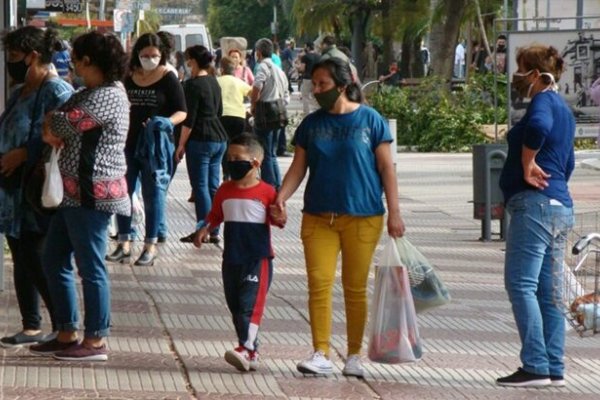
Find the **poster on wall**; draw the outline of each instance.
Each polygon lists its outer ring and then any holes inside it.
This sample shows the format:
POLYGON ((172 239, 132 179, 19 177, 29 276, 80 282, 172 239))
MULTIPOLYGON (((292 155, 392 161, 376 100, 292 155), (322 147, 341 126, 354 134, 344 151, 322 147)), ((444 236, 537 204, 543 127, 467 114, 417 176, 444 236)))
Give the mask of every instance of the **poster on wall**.
MULTIPOLYGON (((565 63, 566 69, 558 82, 560 94, 564 97, 574 114, 577 126, 576 137, 597 137, 600 120, 600 104, 596 104, 590 97, 590 89, 592 85, 600 76, 600 30, 571 30, 567 31, 535 31, 511 32, 508 36, 508 66, 507 70, 509 78, 517 70, 516 59, 516 53, 518 48, 527 46, 535 43, 554 46, 562 56, 565 63)), ((511 90, 509 98, 509 106, 510 124, 514 125, 525 113, 529 100, 520 98, 517 93, 511 90)))

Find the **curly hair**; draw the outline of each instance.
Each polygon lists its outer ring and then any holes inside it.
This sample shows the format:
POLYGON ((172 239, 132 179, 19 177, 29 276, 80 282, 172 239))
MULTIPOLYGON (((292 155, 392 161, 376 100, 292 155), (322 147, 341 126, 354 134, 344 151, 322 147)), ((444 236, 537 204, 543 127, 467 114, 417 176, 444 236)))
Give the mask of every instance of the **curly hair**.
POLYGON ((2 42, 4 49, 8 50, 19 51, 28 54, 34 51, 39 54, 41 63, 46 64, 50 64, 56 44, 60 43, 59 34, 55 29, 49 28, 45 30, 32 26, 26 26, 15 30, 6 32, 2 35, 2 42))
POLYGON ((127 66, 127 55, 123 48, 119 39, 114 35, 109 33, 103 34, 96 31, 93 31, 77 37, 73 43, 73 58, 81 61, 84 57, 88 57, 90 64, 96 66, 103 73, 105 82, 112 82, 121 80, 126 72, 127 66))

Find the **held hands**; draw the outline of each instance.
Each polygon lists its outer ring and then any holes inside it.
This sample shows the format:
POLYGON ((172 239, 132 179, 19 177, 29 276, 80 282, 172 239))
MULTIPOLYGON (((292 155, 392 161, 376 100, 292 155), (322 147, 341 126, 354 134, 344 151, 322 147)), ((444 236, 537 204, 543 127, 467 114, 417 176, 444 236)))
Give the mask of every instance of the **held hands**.
POLYGON ((542 190, 549 185, 547 180, 551 175, 542 170, 533 159, 531 162, 523 166, 524 168, 524 180, 530 185, 538 189, 542 190))
POLYGON ((287 221, 287 214, 284 201, 279 200, 275 200, 277 201, 269 206, 269 212, 271 219, 276 226, 283 228, 287 221))
POLYGON ((208 238, 209 234, 208 227, 203 227, 195 233, 194 242, 193 242, 195 247, 200 248, 207 238, 208 238))

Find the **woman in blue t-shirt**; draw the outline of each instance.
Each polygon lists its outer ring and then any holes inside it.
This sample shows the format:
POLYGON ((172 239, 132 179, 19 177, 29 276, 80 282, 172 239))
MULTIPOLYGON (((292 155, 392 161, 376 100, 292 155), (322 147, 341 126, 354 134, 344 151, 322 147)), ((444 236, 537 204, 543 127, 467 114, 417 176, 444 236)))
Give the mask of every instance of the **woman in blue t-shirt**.
POLYGON ((6 235, 13 262, 15 291, 22 319, 22 330, 16 334, 0 338, 1 347, 18 347, 39 343, 52 337, 43 334, 41 330, 40 295, 46 305, 52 320, 53 330, 57 330, 47 282, 42 269, 42 246, 45 240, 48 218, 37 214, 25 200, 22 181, 40 158, 42 151, 41 128, 45 114, 56 109, 69 99, 73 91, 70 85, 58 77, 51 67, 51 59, 54 46, 58 39, 58 33, 52 29, 43 30, 32 26, 27 26, 5 34, 2 41, 7 57, 6 69, 11 79, 16 85, 0 117, 0 233, 6 235))
POLYGON ((338 254, 342 252, 342 280, 346 308, 348 341, 348 355, 343 371, 344 375, 363 376, 363 370, 360 361, 360 352, 367 315, 367 280, 373 254, 382 232, 385 209, 382 200, 383 191, 386 196, 388 212, 387 228, 390 237, 401 237, 404 232, 404 225, 400 214, 395 167, 392 162, 390 147, 392 140, 386 121, 373 109, 362 104, 362 96, 358 85, 353 81, 350 66, 345 60, 330 58, 315 65, 312 74, 313 93, 321 108, 305 118, 297 129, 294 139, 295 151, 291 166, 283 181, 276 203, 280 212, 284 212, 284 203, 298 188, 308 169, 310 172, 305 192, 301 235, 304 247, 309 289, 309 309, 314 351, 311 357, 299 363, 297 367, 302 373, 329 374, 334 371, 328 354, 332 320, 332 294, 338 254))
POLYGON ((562 269, 566 236, 573 224, 573 204, 567 184, 574 167, 574 145, 575 121, 572 113, 563 99, 558 93, 556 84, 564 69, 563 59, 555 48, 542 45, 521 48, 517 53, 518 70, 513 76, 512 84, 522 98, 532 98, 525 115, 510 131, 507 137, 509 148, 506 162, 499 182, 503 191, 507 210, 511 217, 506 243, 505 264, 505 285, 512 307, 522 344, 520 356, 522 365, 514 374, 497 379, 497 384, 504 386, 564 386, 564 346, 565 336, 564 317, 558 305, 554 301, 555 274, 562 269))

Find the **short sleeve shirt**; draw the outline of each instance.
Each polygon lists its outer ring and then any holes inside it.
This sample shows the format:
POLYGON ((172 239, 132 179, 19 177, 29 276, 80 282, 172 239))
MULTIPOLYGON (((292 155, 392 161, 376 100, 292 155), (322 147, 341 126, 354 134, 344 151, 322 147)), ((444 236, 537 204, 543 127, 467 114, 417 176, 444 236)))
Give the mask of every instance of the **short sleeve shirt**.
POLYGON ((332 114, 320 109, 310 114, 302 121, 295 134, 294 143, 306 151, 309 175, 304 197, 304 212, 315 214, 329 212, 362 216, 382 215, 385 211, 382 199, 383 191, 382 181, 377 169, 375 150, 380 144, 393 141, 386 121, 373 109, 367 106, 361 105, 355 111, 345 114, 332 114))

